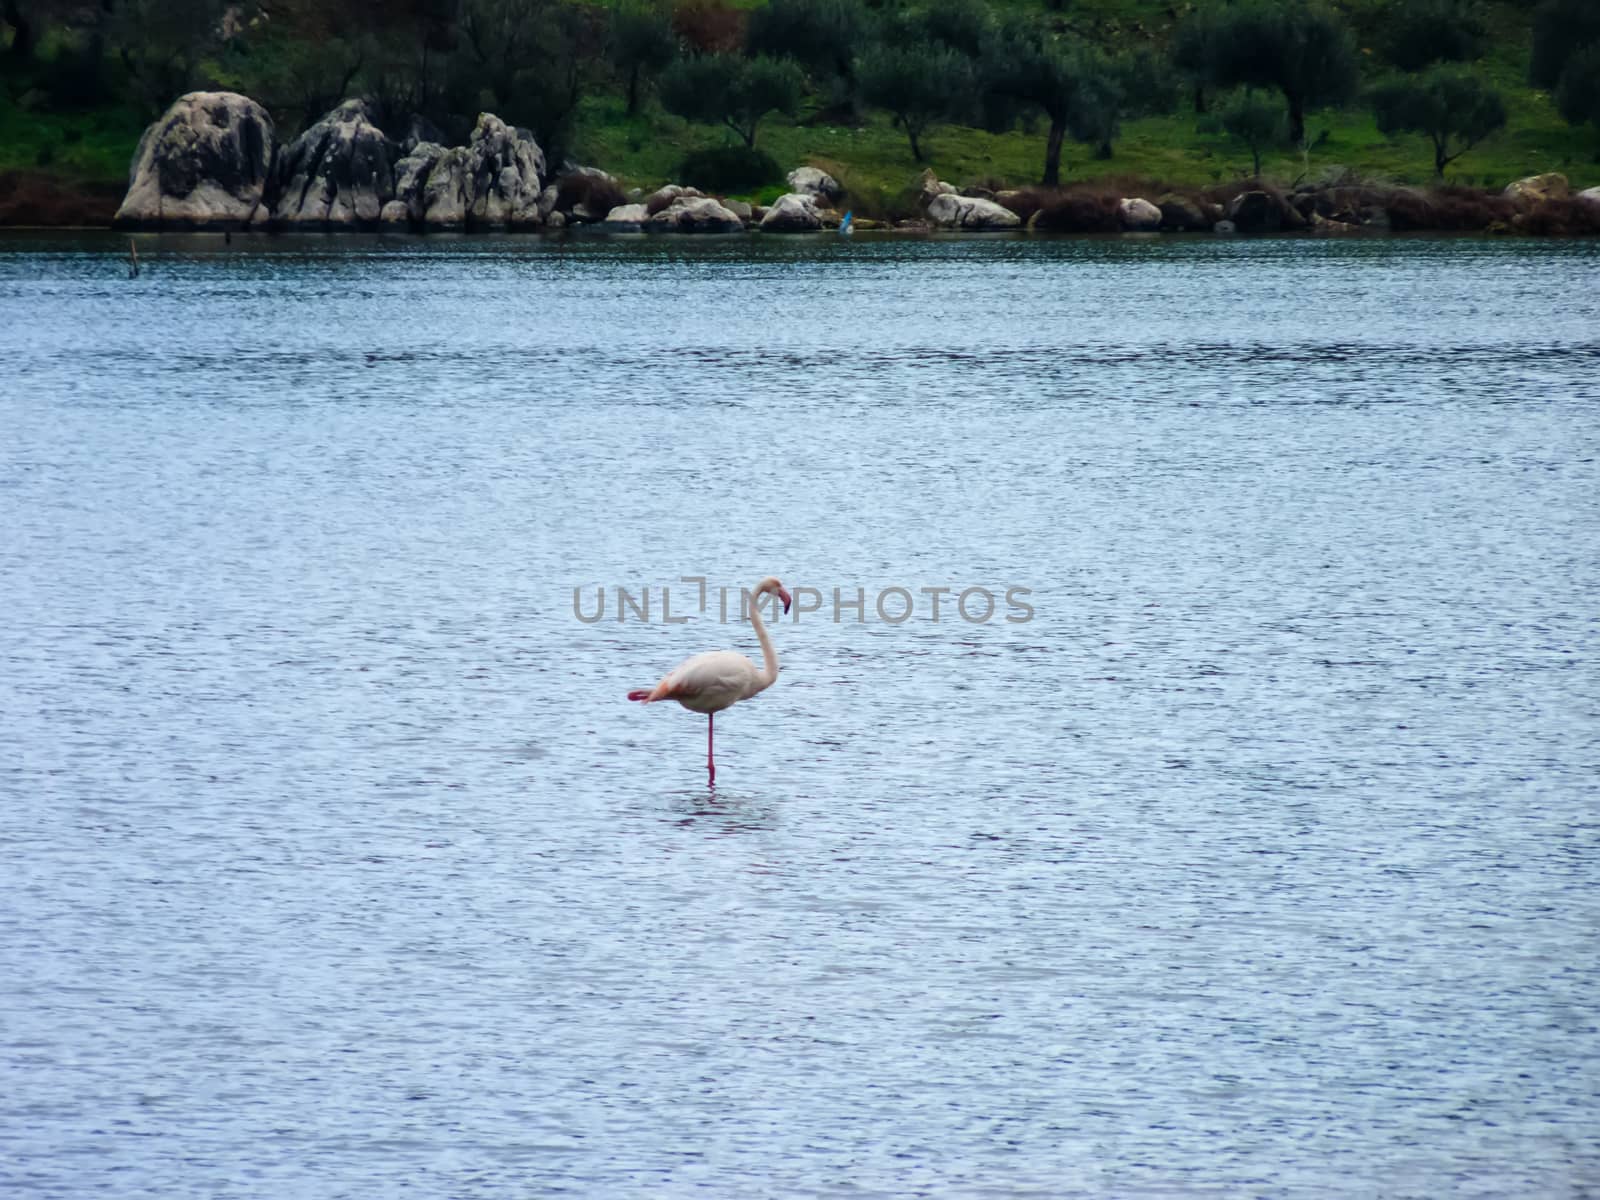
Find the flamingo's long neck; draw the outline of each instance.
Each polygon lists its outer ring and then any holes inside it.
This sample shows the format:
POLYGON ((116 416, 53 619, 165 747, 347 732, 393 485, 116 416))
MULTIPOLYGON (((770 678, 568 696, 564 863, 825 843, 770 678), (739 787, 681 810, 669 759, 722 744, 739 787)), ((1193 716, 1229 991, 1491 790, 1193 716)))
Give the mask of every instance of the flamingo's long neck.
POLYGON ((759 593, 751 598, 751 617, 763 654, 764 666, 758 678, 758 685, 749 695, 753 695, 773 685, 778 677, 780 667, 778 658, 761 616, 760 605, 766 593, 759 593))

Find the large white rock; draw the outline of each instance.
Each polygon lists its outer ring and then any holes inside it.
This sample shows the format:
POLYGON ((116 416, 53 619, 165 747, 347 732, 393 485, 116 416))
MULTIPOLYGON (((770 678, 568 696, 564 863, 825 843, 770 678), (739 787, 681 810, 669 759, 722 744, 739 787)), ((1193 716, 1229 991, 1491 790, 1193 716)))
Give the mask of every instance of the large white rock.
POLYGON ((530 228, 542 224, 540 204, 541 180, 547 169, 544 153, 529 130, 509 126, 494 114, 481 113, 469 141, 470 205, 467 218, 473 226, 485 228, 530 228))
POLYGON ((192 92, 181 97, 142 135, 131 166, 129 189, 113 220, 118 227, 211 229, 243 227, 256 216, 272 173, 275 146, 273 122, 265 110, 253 100, 232 92, 192 92))
POLYGON ((1123 229, 1131 231, 1154 231, 1160 228, 1163 218, 1162 210, 1154 204, 1141 198, 1125 198, 1119 201, 1119 215, 1123 229))
POLYGON ((807 166, 798 168, 789 172, 786 178, 792 193, 810 194, 830 205, 843 198, 844 190, 837 180, 826 172, 814 167, 807 166))
POLYGON ((714 199, 706 197, 679 197, 665 209, 651 216, 645 227, 648 232, 723 233, 742 231, 743 225, 738 216, 714 199))
POLYGON ((999 230, 1017 228, 1022 224, 1017 214, 995 202, 973 197, 965 197, 951 193, 935 195, 928 205, 927 212, 928 218, 941 227, 969 230, 999 230))
POLYGON ((604 229, 611 232, 639 232, 650 216, 647 206, 641 202, 614 207, 606 216, 602 224, 604 229))
POLYGON ((364 100, 347 100, 314 123, 280 153, 277 166, 278 196, 273 215, 276 224, 291 229, 345 229, 376 226, 385 204, 395 198, 394 162, 400 149, 373 121, 364 100))
POLYGON ((1536 201, 1566 199, 1570 194, 1570 185, 1567 177, 1559 173, 1546 173, 1517 180, 1507 186, 1502 194, 1510 199, 1536 201))
POLYGON ((1585 189, 1577 193, 1574 198, 1585 203, 1600 206, 1600 186, 1585 189))
POLYGON ((813 232, 822 228, 822 220, 815 203, 814 194, 797 192, 781 196, 767 210, 760 223, 761 230, 765 232, 813 232))

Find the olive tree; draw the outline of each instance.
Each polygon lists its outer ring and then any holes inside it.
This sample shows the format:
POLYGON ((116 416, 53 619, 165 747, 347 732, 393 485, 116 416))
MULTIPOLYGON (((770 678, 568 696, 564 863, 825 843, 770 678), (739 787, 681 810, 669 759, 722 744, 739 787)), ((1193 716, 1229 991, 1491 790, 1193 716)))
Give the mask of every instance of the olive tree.
POLYGON ((1241 89, 1221 97, 1210 111, 1204 126, 1218 130, 1243 145, 1252 156, 1253 177, 1260 178, 1262 151, 1274 145, 1281 145, 1286 138, 1287 120, 1282 105, 1255 89, 1241 89))
POLYGON ((1387 60, 1401 71, 1419 71, 1435 63, 1471 61, 1481 56, 1487 30, 1482 10, 1467 0, 1405 0, 1386 15, 1380 43, 1387 60))
POLYGON ((1027 110, 1038 110, 1048 122, 1042 184, 1049 186, 1059 185, 1062 147, 1071 122, 1080 107, 1084 92, 1083 50, 1078 45, 1016 22, 999 31, 984 52, 982 82, 988 125, 995 130, 1011 127, 1027 110))
POLYGON ((1600 41, 1586 47, 1570 57, 1563 69, 1555 97, 1558 109, 1566 120, 1574 126, 1589 122, 1600 128, 1600 41))
POLYGON ((869 104, 892 113, 906 133, 914 160, 924 161, 921 139, 933 125, 957 118, 972 107, 971 66, 965 58, 951 49, 924 44, 901 46, 885 45, 870 50, 856 62, 855 73, 862 97, 869 104))
POLYGON ((1270 88, 1282 93, 1287 107, 1289 140, 1298 143, 1305 139, 1305 113, 1309 108, 1346 103, 1355 95, 1358 84, 1358 57, 1352 32, 1334 12, 1313 0, 1246 0, 1238 5, 1204 11, 1189 17, 1175 34, 1175 60, 1200 86, 1229 87, 1241 85, 1270 88))
POLYGON ((724 125, 740 136, 747 148, 754 149, 759 123, 772 111, 792 116, 798 109, 803 80, 800 70, 792 61, 760 56, 749 58, 731 54, 710 54, 681 59, 660 76, 659 89, 663 106, 670 112, 692 121, 724 125))
POLYGON ((1562 74, 1569 60, 1581 50, 1600 42, 1600 5, 1591 0, 1545 0, 1534 13, 1530 79, 1535 86, 1553 90, 1559 86, 1562 74))
POLYGON ((1433 144, 1435 172, 1442 178, 1447 165, 1507 123, 1507 112, 1500 94, 1470 71, 1458 66, 1437 66, 1418 76, 1393 77, 1373 88, 1371 99, 1378 126, 1387 136, 1409 131, 1427 136, 1433 144))
POLYGON ((628 2, 612 11, 607 49, 610 61, 624 77, 628 116, 637 114, 641 80, 644 75, 659 72, 668 66, 676 56, 677 44, 672 30, 670 14, 665 8, 656 5, 628 2))

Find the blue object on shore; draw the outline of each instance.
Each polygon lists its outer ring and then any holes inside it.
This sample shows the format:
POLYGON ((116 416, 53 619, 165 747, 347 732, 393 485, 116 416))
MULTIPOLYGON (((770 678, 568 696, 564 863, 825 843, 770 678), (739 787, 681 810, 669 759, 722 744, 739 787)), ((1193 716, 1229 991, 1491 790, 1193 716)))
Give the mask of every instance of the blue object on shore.
POLYGON ((841 236, 848 236, 853 233, 852 222, 852 210, 845 213, 841 221, 838 231, 841 236))

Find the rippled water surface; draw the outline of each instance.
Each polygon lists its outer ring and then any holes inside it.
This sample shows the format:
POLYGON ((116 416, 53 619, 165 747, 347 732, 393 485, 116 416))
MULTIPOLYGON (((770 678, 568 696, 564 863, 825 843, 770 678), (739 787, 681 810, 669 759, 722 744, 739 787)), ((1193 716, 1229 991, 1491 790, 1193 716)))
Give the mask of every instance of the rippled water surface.
POLYGON ((1470 240, 581 242, 147 239, 142 277, 126 279, 121 238, 0 240, 0 1193, 44 1197, 1593 1196, 1600 1192, 1600 464, 1600 245, 1470 240), (823 605, 774 629, 781 681, 718 719, 718 785, 705 785, 704 717, 622 698, 694 651, 757 645, 684 575, 736 590, 774 573, 823 605), (653 619, 616 621, 615 589, 650 586, 653 619), (962 620, 955 594, 976 587, 997 597, 988 622, 962 620), (874 603, 887 587, 911 593, 912 617, 890 624, 874 603))

